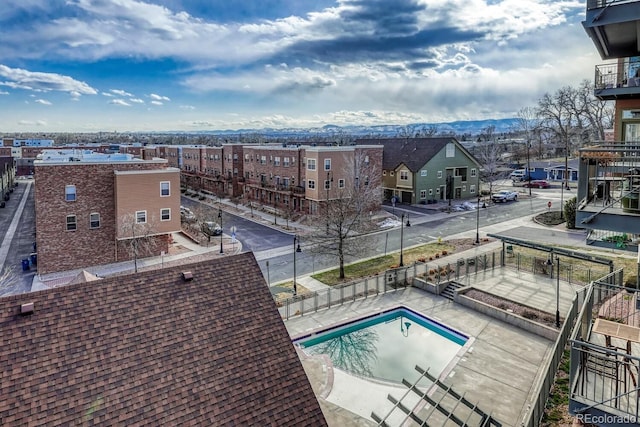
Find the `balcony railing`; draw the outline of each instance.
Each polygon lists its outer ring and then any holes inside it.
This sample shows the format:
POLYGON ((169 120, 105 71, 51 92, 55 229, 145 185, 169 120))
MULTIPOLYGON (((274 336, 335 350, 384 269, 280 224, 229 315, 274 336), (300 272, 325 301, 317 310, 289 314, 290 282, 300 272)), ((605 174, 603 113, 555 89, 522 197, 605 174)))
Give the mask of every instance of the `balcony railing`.
POLYGON ((631 64, 627 63, 621 67, 616 63, 610 63, 595 66, 594 95, 602 99, 614 99, 622 97, 635 97, 640 95, 640 77, 636 77, 636 69, 640 68, 640 64, 637 64, 638 68, 636 68, 634 63, 631 64))

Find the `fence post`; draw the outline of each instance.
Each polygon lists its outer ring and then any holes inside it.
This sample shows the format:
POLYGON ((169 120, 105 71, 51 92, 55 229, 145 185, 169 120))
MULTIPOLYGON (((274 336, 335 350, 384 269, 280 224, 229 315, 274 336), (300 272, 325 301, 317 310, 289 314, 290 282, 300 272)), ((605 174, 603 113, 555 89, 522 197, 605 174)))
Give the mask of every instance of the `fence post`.
POLYGON ((331 289, 330 287, 326 289, 327 295, 327 308, 331 308, 331 289))
POLYGON ((368 296, 368 278, 365 278, 364 287, 364 294, 365 300, 368 296))

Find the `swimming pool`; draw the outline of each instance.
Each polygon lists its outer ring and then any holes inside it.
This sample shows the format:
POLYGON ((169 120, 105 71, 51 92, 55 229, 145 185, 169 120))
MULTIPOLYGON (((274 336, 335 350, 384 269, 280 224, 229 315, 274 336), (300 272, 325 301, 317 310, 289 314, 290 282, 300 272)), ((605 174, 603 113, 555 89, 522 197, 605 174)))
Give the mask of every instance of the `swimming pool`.
POLYGON ((417 365, 428 370, 434 376, 439 376, 455 357, 468 340, 467 336, 438 322, 427 318, 405 307, 393 309, 355 321, 296 339, 294 343, 302 348, 309 355, 327 354, 335 367, 357 376, 398 383, 405 379, 412 383, 421 375, 413 368, 417 365))

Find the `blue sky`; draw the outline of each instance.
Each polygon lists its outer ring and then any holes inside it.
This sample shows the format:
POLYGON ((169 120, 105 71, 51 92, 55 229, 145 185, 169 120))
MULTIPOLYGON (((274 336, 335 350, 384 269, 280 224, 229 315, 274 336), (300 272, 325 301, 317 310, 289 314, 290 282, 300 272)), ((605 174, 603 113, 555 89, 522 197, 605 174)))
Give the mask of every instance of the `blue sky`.
POLYGON ((602 62, 580 23, 585 13, 585 1, 545 0, 122 0, 3 0, 0 16, 0 132, 64 132, 252 129, 346 125, 401 124, 512 117, 521 107, 534 106, 543 93, 593 78, 594 65, 602 62))

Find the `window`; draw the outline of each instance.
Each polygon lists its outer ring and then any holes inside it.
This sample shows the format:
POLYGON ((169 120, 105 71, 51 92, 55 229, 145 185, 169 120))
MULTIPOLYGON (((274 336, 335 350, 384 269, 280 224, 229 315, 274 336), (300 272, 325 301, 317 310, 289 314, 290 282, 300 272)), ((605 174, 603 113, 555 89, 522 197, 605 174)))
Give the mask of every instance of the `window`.
POLYGON ((426 177, 427 175, 427 170, 421 170, 420 175, 421 173, 421 177, 426 177))
POLYGON ((438 171, 437 174, 437 178, 440 179, 442 178, 442 171, 438 171))
POLYGON ((315 181, 313 180, 308 180, 308 188, 311 189, 315 189, 315 181))
POLYGON ((331 170, 331 159, 324 159, 324 170, 327 171, 331 170))
POLYGON ((338 187, 342 189, 345 188, 345 180, 343 179, 339 179, 338 182, 338 187))
POLYGON ((325 190, 329 190, 331 187, 330 182, 332 181, 328 180, 325 180, 325 184, 324 186, 325 190))
POLYGON ((261 156, 260 163, 260 164, 265 165, 266 165, 266 156, 261 156))
POLYGON ((369 156, 365 156, 364 160, 364 164, 366 165, 370 165, 368 164, 370 163, 369 156))
POLYGON ((426 199, 426 190, 421 190, 420 193, 420 199, 426 199))
POLYGON ((316 170, 316 159, 307 159, 307 169, 310 170, 316 170))
POLYGON ((446 157, 448 158, 455 157, 455 147, 454 143, 448 143, 446 146, 446 157))
POLYGON ((285 167, 289 167, 289 157, 284 157, 283 160, 283 166, 285 167))
POLYGON ((68 215, 66 218, 66 230, 69 231, 75 231, 77 228, 77 220, 76 215, 68 215))
POLYGON ((135 215, 136 217, 136 223, 146 223, 146 211, 136 211, 135 215))
POLYGON ((470 171, 470 176, 472 177, 476 177, 476 174, 477 172, 475 168, 472 168, 470 171))
POLYGON ((162 209, 161 210, 161 221, 169 221, 171 218, 171 212, 170 208, 164 208, 162 209))
POLYGON ((428 192, 429 195, 433 195, 433 189, 429 189, 428 192))
POLYGON ((382 175, 385 176, 387 175, 386 170, 383 170, 382 175))
POLYGON ((274 166, 280 166, 280 158, 281 157, 278 156, 274 157, 274 166))
POLYGON ((170 196, 170 182, 166 181, 162 181, 164 182, 160 182, 160 193, 161 197, 166 197, 170 196))
POLYGON ((65 201, 76 201, 76 189, 75 185, 66 185, 65 188, 65 201))
POLYGON ((99 228, 100 226, 100 214, 98 213, 91 213, 90 216, 90 228, 92 229, 99 228))
POLYGON ((408 171, 402 170, 404 171, 400 171, 400 180, 404 180, 404 181, 408 180, 408 171))
POLYGON ((392 178, 395 174, 394 171, 390 171, 390 175, 392 178))
POLYGON ((469 191, 471 194, 475 194, 476 190, 476 186, 473 184, 471 185, 470 186, 469 191))

